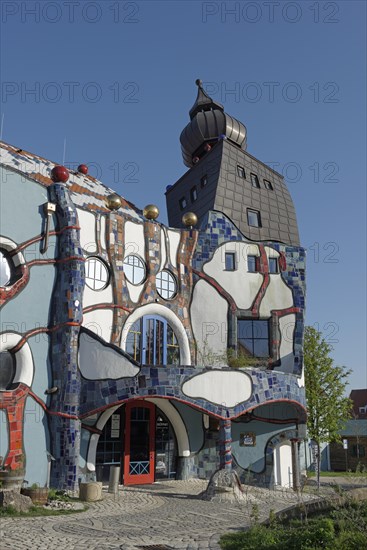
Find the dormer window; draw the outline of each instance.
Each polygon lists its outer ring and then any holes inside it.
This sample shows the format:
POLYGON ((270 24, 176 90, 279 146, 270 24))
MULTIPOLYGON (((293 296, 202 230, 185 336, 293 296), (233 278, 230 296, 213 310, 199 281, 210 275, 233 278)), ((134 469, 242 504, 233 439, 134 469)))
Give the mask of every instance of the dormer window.
POLYGON ((196 186, 195 186, 191 188, 190 193, 191 202, 195 202, 197 199, 197 190, 196 186))
POLYGON ((260 188, 260 186, 258 178, 256 174, 251 173, 250 175, 252 186, 256 188, 260 188))
POLYGON ((243 167, 239 165, 237 165, 237 174, 240 178, 244 179, 246 178, 245 171, 244 167, 243 167))
POLYGON ((264 179, 263 181, 264 183, 264 187, 268 190, 274 191, 273 187, 272 183, 268 180, 264 179))
POLYGON ((185 197, 182 197, 179 201, 179 205, 181 210, 184 210, 187 206, 187 202, 185 197))

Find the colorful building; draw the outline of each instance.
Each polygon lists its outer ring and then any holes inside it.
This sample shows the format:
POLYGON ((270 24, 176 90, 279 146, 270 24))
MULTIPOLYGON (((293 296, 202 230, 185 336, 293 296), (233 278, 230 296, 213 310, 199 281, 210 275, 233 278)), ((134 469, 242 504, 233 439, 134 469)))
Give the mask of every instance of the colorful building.
POLYGON ((305 252, 300 246, 294 206, 282 176, 246 152, 246 128, 207 95, 198 80, 198 96, 180 140, 187 172, 166 191, 169 227, 157 222, 158 210, 152 204, 141 210, 92 177, 84 164, 76 172, 6 143, 1 143, 1 290, 0 447, 2 475, 75 491, 80 480, 107 479, 111 465, 121 465, 122 484, 152 483, 156 479, 208 478, 219 468, 234 469, 242 480, 268 485, 297 486, 299 482, 299 447, 305 436, 306 415, 302 357, 305 286, 305 252))

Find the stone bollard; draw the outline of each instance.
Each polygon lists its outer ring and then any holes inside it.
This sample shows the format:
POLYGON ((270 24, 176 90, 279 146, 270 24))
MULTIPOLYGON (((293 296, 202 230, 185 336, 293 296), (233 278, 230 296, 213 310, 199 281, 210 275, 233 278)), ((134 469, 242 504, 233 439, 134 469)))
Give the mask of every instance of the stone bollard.
POLYGON ((94 502, 102 500, 102 482, 86 482, 84 483, 80 483, 79 488, 79 496, 80 500, 87 502, 94 502))

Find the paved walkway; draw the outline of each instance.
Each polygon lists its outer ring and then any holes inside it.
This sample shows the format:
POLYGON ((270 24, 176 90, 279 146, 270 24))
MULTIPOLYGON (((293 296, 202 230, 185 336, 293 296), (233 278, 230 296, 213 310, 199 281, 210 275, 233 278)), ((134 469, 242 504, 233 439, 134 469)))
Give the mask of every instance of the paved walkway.
POLYGON ((87 511, 71 515, 30 518, 0 518, 0 550, 134 550, 144 548, 154 550, 165 550, 169 548, 191 550, 210 549, 219 550, 218 542, 221 535, 228 531, 241 529, 251 524, 251 514, 259 512, 259 519, 268 519, 270 510, 276 511, 290 507, 297 502, 297 495, 291 490, 273 491, 257 488, 249 488, 244 502, 207 502, 197 497, 206 488, 207 482, 199 480, 188 481, 167 481, 149 486, 133 487, 120 487, 118 497, 109 494, 104 490, 103 501, 91 504, 87 511))

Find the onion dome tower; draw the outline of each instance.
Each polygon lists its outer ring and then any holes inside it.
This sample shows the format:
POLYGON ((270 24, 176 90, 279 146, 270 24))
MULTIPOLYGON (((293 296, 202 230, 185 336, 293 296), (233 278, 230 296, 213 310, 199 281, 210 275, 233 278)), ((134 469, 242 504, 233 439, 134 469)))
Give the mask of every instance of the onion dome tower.
POLYGON ((191 167, 220 139, 228 139, 235 145, 246 150, 246 127, 236 119, 225 113, 223 107, 220 103, 216 102, 207 94, 203 88, 202 81, 197 78, 196 83, 198 87, 197 99, 189 112, 190 118, 190 122, 183 130, 180 137, 183 159, 186 166, 191 167))
POLYGON ((189 112, 190 121, 181 133, 180 140, 184 164, 190 169, 174 184, 166 186, 166 197, 169 226, 183 228, 186 213, 196 214, 198 221, 198 226, 204 228, 208 223, 210 211, 218 211, 226 215, 247 239, 254 241, 274 241, 299 246, 298 228, 293 203, 282 175, 248 153, 246 149, 246 127, 239 121, 225 112, 223 106, 211 98, 205 91, 201 80, 195 80, 198 88, 196 101, 189 112))

